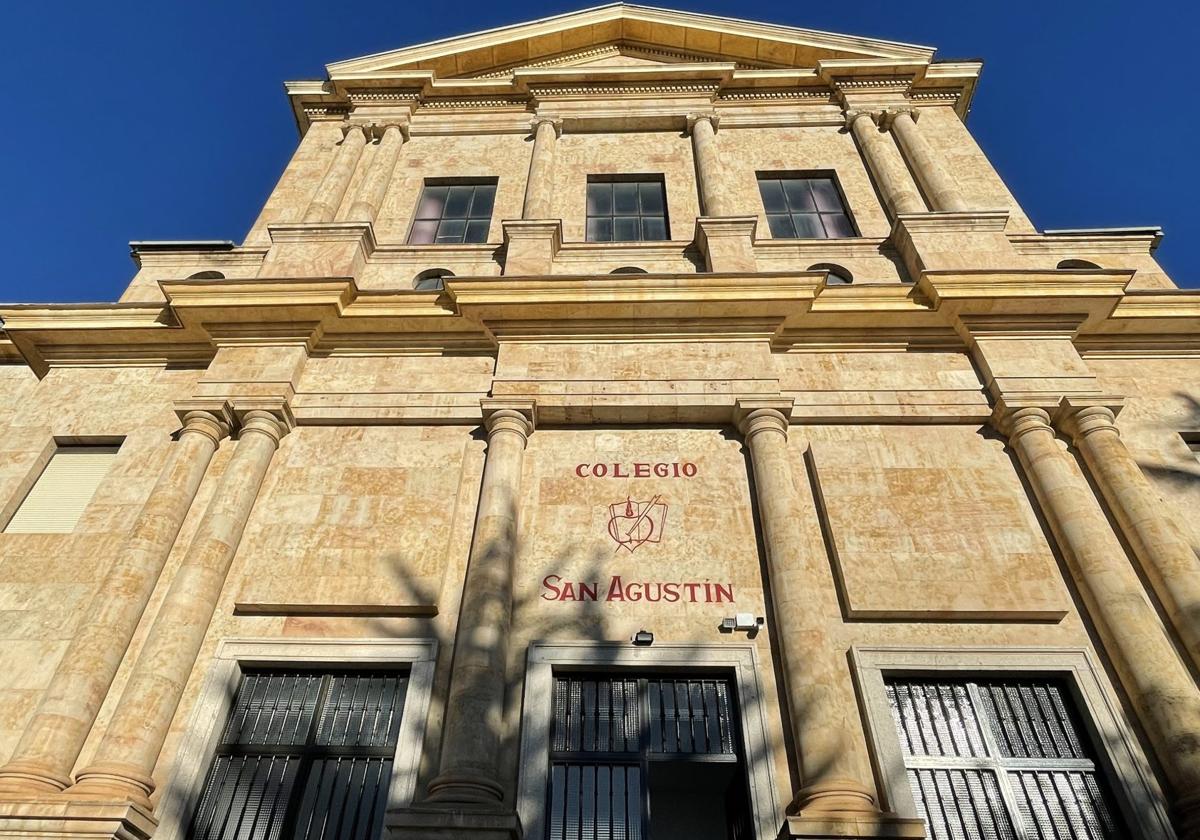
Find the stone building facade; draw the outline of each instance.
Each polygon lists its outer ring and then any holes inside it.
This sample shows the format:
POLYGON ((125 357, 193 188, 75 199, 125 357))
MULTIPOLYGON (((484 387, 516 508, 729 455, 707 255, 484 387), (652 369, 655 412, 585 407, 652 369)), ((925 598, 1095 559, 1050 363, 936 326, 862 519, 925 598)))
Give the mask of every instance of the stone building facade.
POLYGON ((329 65, 327 79, 286 85, 302 140, 244 242, 133 242, 138 272, 116 304, 3 306, 0 339, 0 838, 360 837, 621 840, 675 838, 1083 837, 1200 838, 1200 463, 1200 294, 1178 289, 1153 258, 1158 229, 1036 231, 964 125, 981 64, 936 59, 932 48, 618 4, 329 65))

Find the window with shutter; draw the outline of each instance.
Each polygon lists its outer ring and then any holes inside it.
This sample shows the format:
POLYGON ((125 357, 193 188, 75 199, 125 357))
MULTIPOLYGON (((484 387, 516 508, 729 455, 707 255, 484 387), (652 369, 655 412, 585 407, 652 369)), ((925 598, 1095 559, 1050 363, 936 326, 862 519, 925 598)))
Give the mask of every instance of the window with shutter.
POLYGON ((15 513, 4 528, 4 533, 68 533, 72 532, 117 455, 120 445, 91 445, 87 446, 59 446, 15 513))
POLYGON ((1054 680, 960 680, 887 678, 887 696, 900 739, 906 770, 918 811, 927 824, 930 840, 972 837, 1002 840, 1035 837, 1107 840, 1129 836, 1096 763, 1096 754, 1064 683, 1054 680))
POLYGON ((244 675, 188 834, 192 840, 234 840, 284 837, 308 840, 376 840, 381 834, 407 682, 406 675, 393 672, 332 672, 250 671, 244 675))
POLYGON ((649 677, 571 674, 555 678, 547 823, 549 840, 578 840, 601 837, 616 840, 671 840, 676 837, 697 840, 753 837, 747 794, 747 785, 734 709, 734 693, 729 679, 710 676, 649 677))

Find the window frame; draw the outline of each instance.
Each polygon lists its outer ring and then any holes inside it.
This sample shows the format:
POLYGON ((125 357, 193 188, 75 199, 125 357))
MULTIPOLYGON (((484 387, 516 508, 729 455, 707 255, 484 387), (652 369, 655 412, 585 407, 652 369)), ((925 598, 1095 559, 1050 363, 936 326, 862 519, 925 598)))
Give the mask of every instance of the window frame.
MULTIPOLYGON (((823 170, 755 170, 755 181, 761 208, 761 215, 771 240, 786 242, 837 241, 861 238, 862 234, 835 169, 823 170), (853 235, 845 237, 776 237, 770 230, 769 214, 762 196, 761 183, 763 179, 780 181, 789 180, 807 180, 826 179, 831 181, 837 193, 842 209, 842 214, 846 217, 853 235)), ((824 214, 818 210, 813 213, 819 216, 824 214)), ((820 222, 824 231, 824 221, 820 222)))
MULTIPOLYGON (((405 246, 420 247, 428 247, 435 246, 444 248, 481 247, 491 244, 491 236, 492 226, 495 219, 495 204, 499 189, 499 176, 454 176, 450 177, 428 177, 423 179, 414 204, 404 242, 405 246), (464 242, 440 243, 436 242, 436 229, 433 242, 411 242, 413 231, 418 222, 431 220, 418 216, 426 190, 431 187, 453 187, 455 186, 490 186, 494 188, 492 208, 487 219, 488 224, 487 233, 483 242, 466 242, 464 228, 464 242)), ((463 217, 464 222, 472 221, 471 216, 463 217)), ((446 216, 438 216, 438 222, 444 221, 446 216)))
POLYGON ((908 783, 902 748, 885 691, 885 676, 906 677, 1006 678, 1026 676, 1064 680, 1097 753, 1097 766, 1113 794, 1117 807, 1130 830, 1148 840, 1172 840, 1175 836, 1166 811, 1164 796, 1146 758, 1124 719, 1112 687, 1105 681, 1091 652, 1083 648, 905 647, 852 645, 851 660, 880 795, 885 807, 903 817, 918 819, 919 815, 908 783))
POLYGON ((391 668, 407 672, 408 680, 387 802, 388 811, 411 803, 414 797, 432 691, 437 642, 432 639, 364 639, 289 638, 283 639, 226 639, 219 644, 190 715, 161 798, 161 817, 155 840, 185 840, 192 816, 202 797, 205 778, 218 747, 245 669, 281 668, 345 670, 391 668))
POLYGON ((742 738, 751 813, 757 840, 774 840, 784 821, 783 802, 776 789, 776 775, 768 734, 757 648, 749 644, 655 644, 650 647, 634 647, 627 643, 586 642, 532 643, 527 654, 520 748, 520 765, 517 794, 517 810, 527 838, 541 840, 545 837, 553 711, 553 683, 555 674, 624 672, 640 677, 675 673, 679 676, 695 673, 722 671, 728 674, 736 691, 735 707, 742 738))
MULTIPOLYGON (((662 243, 671 241, 670 214, 667 199, 666 180, 665 173, 594 173, 586 175, 584 201, 584 242, 618 246, 633 243, 662 243), (619 216, 614 212, 608 214, 593 216, 587 212, 588 199, 587 192, 593 184, 614 184, 616 183, 633 183, 637 184, 652 183, 658 184, 662 191, 662 216, 664 235, 662 239, 646 239, 640 237, 636 239, 590 239, 588 235, 588 223, 592 218, 613 220, 619 216)), ((641 219, 658 217, 644 215, 639 211, 636 217, 639 221, 639 234, 642 226, 641 219)))
POLYGON ((35 458, 30 467, 4 505, 0 509, 0 537, 9 535, 8 528, 40 481, 53 458, 62 450, 83 447, 110 447, 115 449, 114 461, 109 470, 101 479, 70 531, 18 531, 11 534, 27 534, 69 536, 78 532, 79 523, 99 494, 100 490, 111 477, 111 471, 123 454, 122 450, 127 437, 119 435, 62 436, 57 434, 49 439, 35 458))

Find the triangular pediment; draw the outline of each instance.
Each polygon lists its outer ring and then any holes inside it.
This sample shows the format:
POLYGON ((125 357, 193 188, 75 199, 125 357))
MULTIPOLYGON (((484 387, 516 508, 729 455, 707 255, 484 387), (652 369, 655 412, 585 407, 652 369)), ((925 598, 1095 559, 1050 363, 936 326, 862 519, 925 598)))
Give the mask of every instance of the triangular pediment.
POLYGON ((526 68, 577 67, 624 67, 693 63, 730 63, 743 68, 779 69, 814 68, 821 61, 848 60, 879 60, 899 62, 927 62, 933 57, 933 48, 713 16, 618 3, 330 64, 330 77, 383 75, 413 71, 431 72, 440 79, 498 78, 526 68))

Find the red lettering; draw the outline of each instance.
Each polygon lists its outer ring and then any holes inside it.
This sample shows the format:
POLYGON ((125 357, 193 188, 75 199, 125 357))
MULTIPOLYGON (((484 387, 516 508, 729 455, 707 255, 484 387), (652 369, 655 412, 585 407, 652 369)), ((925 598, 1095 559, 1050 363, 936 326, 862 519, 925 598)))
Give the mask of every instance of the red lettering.
POLYGON ((687 595, 689 602, 695 603, 697 600, 695 592, 700 585, 699 583, 690 582, 682 584, 687 593, 687 595))
POLYGON ((664 583, 662 586, 663 595, 665 601, 673 603, 679 601, 679 595, 678 584, 674 583, 664 583))
POLYGON ((613 478, 625 478, 629 477, 628 474, 624 473, 621 463, 617 463, 613 465, 613 478))
POLYGON ((705 581, 703 585, 705 590, 705 603, 712 603, 711 588, 711 584, 705 581))
POLYGON ((613 575, 610 581, 606 597, 606 601, 624 601, 625 599, 622 587, 622 582, 619 575, 613 575))
POLYGON ((602 463, 593 465, 592 470, 592 476, 602 478, 607 475, 607 465, 602 463))
POLYGON ((659 602, 662 598, 662 583, 645 583, 645 600, 648 602, 659 602))
POLYGON ((580 601, 586 600, 594 602, 597 600, 597 584, 594 582, 590 584, 584 582, 580 582, 579 587, 580 601))
POLYGON ((551 594, 544 592, 540 595, 543 600, 554 601, 559 599, 560 590, 555 584, 562 579, 557 575, 548 575, 543 579, 542 584, 543 588, 549 590, 551 594))
POLYGON ((587 477, 587 473, 589 465, 584 463, 582 463, 576 466, 575 473, 577 476, 582 478, 587 477))
POLYGON ((724 584, 715 584, 716 598, 716 603, 730 602, 734 601, 732 584, 722 585, 724 584))
POLYGON ((650 474, 650 465, 647 463, 634 463, 634 477, 648 477, 650 474))
POLYGON ((642 583, 632 582, 625 587, 625 593, 629 601, 634 602, 641 600, 642 592, 642 583))
POLYGON ((697 468, 695 463, 683 463, 683 473, 686 478, 694 477, 697 473, 697 468))
POLYGON ((669 474, 669 465, 662 463, 656 463, 654 466, 654 472, 656 476, 666 478, 669 474))
POLYGON ((574 584, 571 582, 567 582, 562 589, 562 594, 559 600, 568 601, 574 601, 578 599, 575 593, 574 584))

